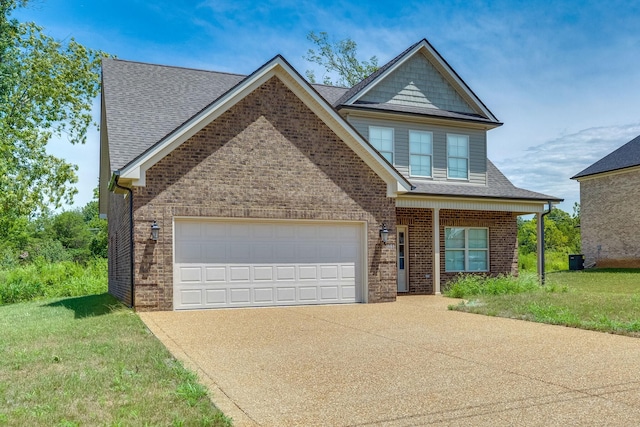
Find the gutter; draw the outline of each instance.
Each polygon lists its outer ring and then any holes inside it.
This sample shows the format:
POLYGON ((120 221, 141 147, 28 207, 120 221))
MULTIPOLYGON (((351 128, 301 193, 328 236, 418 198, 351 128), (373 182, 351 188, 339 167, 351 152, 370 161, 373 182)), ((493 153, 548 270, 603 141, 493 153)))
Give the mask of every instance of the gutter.
POLYGON ((545 267, 545 240, 544 217, 551 213, 553 207, 552 203, 549 199, 548 204, 548 210, 541 214, 540 221, 541 222, 540 227, 540 235, 539 237, 541 242, 540 249, 541 269, 540 273, 541 275, 541 283, 544 287, 546 278, 545 267))
POLYGON ((130 231, 130 276, 131 308, 135 307, 134 275, 134 234, 133 211, 133 194, 132 189, 119 185, 119 180, 121 172, 120 170, 115 170, 112 175, 107 190, 112 191, 116 188, 129 192, 129 209, 130 231))

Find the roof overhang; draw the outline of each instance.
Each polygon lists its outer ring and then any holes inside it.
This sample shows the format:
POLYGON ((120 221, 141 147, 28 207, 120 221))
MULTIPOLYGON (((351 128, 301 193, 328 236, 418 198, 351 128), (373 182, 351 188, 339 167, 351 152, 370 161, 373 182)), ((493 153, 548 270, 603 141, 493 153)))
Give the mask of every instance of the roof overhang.
POLYGON ((412 123, 421 123, 431 125, 450 126, 454 125, 457 127, 481 130, 490 130, 502 126, 502 122, 490 122, 479 120, 475 120, 472 118, 447 117, 417 113, 385 110, 370 108, 360 105, 342 105, 338 107, 341 115, 384 120, 391 120, 412 123))
POLYGON ((523 214, 545 213, 549 204, 554 205, 562 200, 551 200, 547 201, 539 200, 511 199, 463 197, 431 196, 423 196, 401 195, 396 200, 396 207, 411 208, 434 209, 469 210, 480 211, 488 211, 511 212, 523 214))
POLYGON ((282 57, 278 55, 179 127, 120 170, 120 183, 129 183, 133 186, 146 186, 146 171, 202 129, 270 79, 276 76, 372 169, 377 175, 387 183, 387 193, 389 197, 411 190, 411 184, 391 165, 331 107, 313 87, 282 57))
POLYGON ((632 172, 640 171, 640 164, 635 166, 608 171, 604 172, 596 173, 588 175, 571 177, 571 179, 581 182, 590 180, 595 179, 613 176, 624 174, 632 172))
POLYGON ((418 53, 423 54, 440 73, 475 110, 489 119, 498 123, 500 122, 447 62, 426 39, 423 39, 394 64, 378 76, 370 83, 347 100, 344 104, 352 104, 374 88, 378 83, 382 81, 401 66, 413 56, 418 53))

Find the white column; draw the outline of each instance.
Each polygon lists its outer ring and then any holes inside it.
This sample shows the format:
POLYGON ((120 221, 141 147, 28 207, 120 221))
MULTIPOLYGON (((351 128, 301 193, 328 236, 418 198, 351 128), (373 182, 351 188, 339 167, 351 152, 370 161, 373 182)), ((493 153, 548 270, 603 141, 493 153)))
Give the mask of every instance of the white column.
POLYGON ((440 237, 439 214, 439 208, 434 208, 433 211, 433 275, 434 293, 437 295, 441 294, 440 283, 440 237))
POLYGON ((537 213, 537 269, 539 280, 542 279, 544 264, 543 265, 544 260, 543 243, 543 224, 542 213, 537 213))

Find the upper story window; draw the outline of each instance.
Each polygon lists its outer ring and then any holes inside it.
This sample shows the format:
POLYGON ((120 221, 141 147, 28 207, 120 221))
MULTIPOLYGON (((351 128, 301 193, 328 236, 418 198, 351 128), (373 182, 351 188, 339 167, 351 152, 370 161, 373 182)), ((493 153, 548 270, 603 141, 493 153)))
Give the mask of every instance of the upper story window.
POLYGON ((445 227, 445 271, 450 272, 485 272, 489 270, 489 230, 486 228, 477 228, 445 227))
POLYGON ((369 126, 369 141, 373 147, 377 149, 391 164, 393 164, 394 148, 394 132, 393 128, 379 127, 369 126))
POLYGON ((469 171, 469 140, 468 136, 462 135, 447 134, 447 174, 448 178, 459 179, 468 179, 469 171))
POLYGON ((425 177, 432 177, 432 132, 414 131, 409 131, 409 170, 410 176, 425 177))

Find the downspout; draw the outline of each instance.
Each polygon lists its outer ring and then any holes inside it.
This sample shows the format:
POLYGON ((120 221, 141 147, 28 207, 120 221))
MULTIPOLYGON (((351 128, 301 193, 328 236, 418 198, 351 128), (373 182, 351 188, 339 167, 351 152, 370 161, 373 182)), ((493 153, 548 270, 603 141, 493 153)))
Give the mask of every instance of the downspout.
POLYGON ((113 191, 114 186, 129 193, 129 210, 130 232, 130 276, 131 308, 135 307, 134 273, 134 234, 133 211, 133 194, 132 189, 119 185, 120 170, 117 170, 113 172, 112 178, 109 184, 109 190, 113 191))
POLYGON ((544 221, 544 217, 550 213, 551 213, 553 206, 551 201, 548 201, 548 210, 541 215, 540 220, 541 224, 540 225, 540 236, 539 236, 541 243, 540 248, 540 252, 539 256, 541 257, 541 283, 544 287, 546 275, 545 270, 545 238, 544 221))

